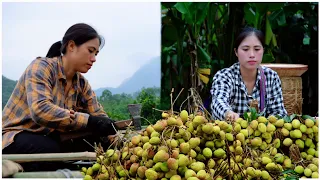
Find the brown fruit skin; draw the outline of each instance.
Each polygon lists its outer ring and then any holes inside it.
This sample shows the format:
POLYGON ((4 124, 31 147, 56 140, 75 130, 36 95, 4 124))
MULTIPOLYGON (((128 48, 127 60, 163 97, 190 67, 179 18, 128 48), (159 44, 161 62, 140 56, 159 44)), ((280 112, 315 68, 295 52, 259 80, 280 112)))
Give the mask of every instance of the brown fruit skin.
POLYGON ((166 126, 167 124, 166 125, 165 121, 158 121, 153 127, 155 131, 160 132, 162 132, 166 126))
POLYGON ((175 149, 177 150, 172 150, 172 152, 171 157, 175 159, 178 159, 179 154, 179 150, 175 149))
POLYGON ((148 168, 144 166, 140 166, 137 170, 137 173, 140 178, 144 178, 145 176, 145 172, 147 169, 148 168))
POLYGON ((172 170, 177 170, 178 168, 178 160, 177 160, 173 158, 170 158, 167 160, 168 168, 172 170))
POLYGON ((129 171, 130 175, 134 175, 133 176, 136 174, 139 167, 139 164, 137 163, 133 163, 131 166, 129 171))

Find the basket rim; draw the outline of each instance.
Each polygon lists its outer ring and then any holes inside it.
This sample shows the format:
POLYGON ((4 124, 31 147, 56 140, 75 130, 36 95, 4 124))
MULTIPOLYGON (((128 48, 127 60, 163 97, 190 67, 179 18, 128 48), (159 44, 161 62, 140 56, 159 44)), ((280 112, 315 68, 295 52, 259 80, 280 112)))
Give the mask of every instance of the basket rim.
POLYGON ((308 69, 308 65, 300 64, 292 64, 276 63, 262 63, 261 65, 266 67, 278 69, 286 69, 284 70, 291 69, 301 69, 306 70, 308 69))
POLYGON ((277 72, 279 76, 284 77, 299 77, 303 74, 308 70, 308 65, 300 64, 292 64, 274 63, 264 63, 266 64, 261 64, 261 66, 267 67, 277 72))

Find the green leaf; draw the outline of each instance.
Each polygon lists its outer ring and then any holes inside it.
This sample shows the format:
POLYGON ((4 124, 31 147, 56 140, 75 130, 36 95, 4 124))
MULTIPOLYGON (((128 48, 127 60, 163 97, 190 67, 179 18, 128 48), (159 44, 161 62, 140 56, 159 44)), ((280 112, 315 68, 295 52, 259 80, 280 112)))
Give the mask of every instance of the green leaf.
MULTIPOLYGON (((217 9, 218 8, 217 5, 215 5, 214 3, 211 3, 209 5, 208 15, 207 15, 208 30, 209 32, 213 31, 214 21, 215 21, 215 15, 216 15, 217 9)), ((209 34, 212 36, 212 33, 214 33, 213 35, 215 35, 215 33, 213 32, 209 34)), ((210 38, 210 37, 209 38, 210 38)))
POLYGON ((254 112, 256 114, 257 113, 256 108, 251 107, 249 108, 252 115, 254 112))
POLYGON ((266 21, 266 25, 265 40, 265 44, 268 45, 269 45, 272 39, 273 33, 271 25, 269 20, 267 17, 266 21))
POLYGON ((290 117, 291 116, 287 116, 283 117, 283 120, 287 123, 291 122, 292 121, 290 117))
POLYGON ((264 54, 263 56, 262 63, 270 63, 274 61, 275 59, 272 54, 264 54))
POLYGON ((209 3, 202 3, 198 2, 200 3, 195 3, 193 4, 197 4, 197 8, 195 21, 194 22, 199 25, 201 25, 206 17, 207 17, 209 5, 209 3))
POLYGON ((262 14, 257 11, 256 12, 254 24, 254 27, 258 29, 262 28, 261 27, 261 23, 263 14, 262 14))
POLYGON ((291 116, 290 114, 290 119, 292 120, 298 115, 296 114, 292 114, 291 116))
POLYGON ((163 28, 162 33, 165 37, 168 40, 172 41, 176 41, 178 38, 177 30, 174 25, 165 25, 163 28))
POLYGON ((255 120, 260 116, 258 115, 260 114, 256 113, 252 115, 251 120, 255 120))
POLYGON ((174 6, 180 13, 185 14, 190 14, 190 10, 189 8, 192 3, 193 2, 179 2, 174 5, 174 6))
POLYGON ((272 43, 273 47, 277 47, 277 42, 275 34, 273 34, 272 41, 272 43))
POLYGON ((175 54, 171 57, 171 61, 172 61, 174 66, 177 66, 177 54, 175 54))
POLYGON ((304 115, 302 117, 304 120, 309 119, 310 119, 315 122, 317 121, 312 117, 308 115, 304 115))
MULTIPOLYGON (((197 44, 197 53, 199 62, 201 62, 201 64, 210 64, 211 60, 210 56, 208 54, 202 47, 197 44)), ((199 65, 200 67, 200 64, 199 65)))
POLYGON ((305 37, 303 40, 303 44, 305 45, 309 45, 310 43, 310 38, 309 37, 305 37))
POLYGON ((277 24, 278 26, 282 26, 286 25, 286 16, 283 9, 279 9, 281 10, 274 11, 268 18, 269 19, 271 24, 273 25, 272 27, 277 24))
POLYGON ((257 11, 261 13, 261 14, 265 14, 268 11, 275 11, 281 9, 283 6, 284 8, 284 3, 273 3, 267 2, 265 3, 255 3, 255 5, 257 9, 257 11))
POLYGON ((299 176, 295 175, 289 175, 291 176, 287 176, 285 180, 299 180, 299 176))
POLYGON ((244 113, 244 118, 247 120, 249 120, 249 117, 247 112, 244 113))
POLYGON ((277 119, 281 119, 282 117, 278 115, 276 115, 275 116, 277 119))
POLYGON ((168 63, 166 64, 170 63, 170 58, 171 60, 170 55, 167 55, 166 63, 168 63))
POLYGON ((279 26, 285 26, 286 24, 286 17, 283 11, 282 12, 281 16, 277 19, 277 22, 279 26))
POLYGON ((170 8, 172 7, 177 3, 173 2, 163 2, 162 1, 161 6, 165 8, 170 8))
POLYGON ((256 8, 256 12, 259 12, 261 14, 265 14, 267 12, 268 8, 268 4, 266 3, 254 3, 254 5, 256 8))
POLYGON ((244 17, 246 21, 249 25, 254 26, 255 22, 255 16, 256 14, 253 10, 251 6, 247 3, 244 7, 244 17))
POLYGON ((280 173, 283 174, 295 173, 296 172, 292 169, 288 169, 283 171, 280 173))
POLYGON ((280 9, 284 7, 285 5, 285 3, 279 2, 275 3, 267 3, 268 7, 268 10, 271 11, 275 11, 280 9))
POLYGON ((191 7, 192 2, 178 2, 174 7, 181 13, 183 14, 187 23, 191 24, 195 23, 194 22, 192 18, 194 13, 194 9, 195 8, 191 7))
POLYGON ((161 35, 162 40, 160 41, 162 41, 162 45, 166 46, 170 46, 174 44, 178 39, 178 33, 176 28, 174 27, 176 26, 170 25, 164 25, 162 28, 162 33, 161 31, 162 37, 161 35))
POLYGON ((251 113, 251 115, 250 119, 253 120, 257 119, 257 113, 258 115, 256 108, 251 108, 253 107, 249 108, 251 113))

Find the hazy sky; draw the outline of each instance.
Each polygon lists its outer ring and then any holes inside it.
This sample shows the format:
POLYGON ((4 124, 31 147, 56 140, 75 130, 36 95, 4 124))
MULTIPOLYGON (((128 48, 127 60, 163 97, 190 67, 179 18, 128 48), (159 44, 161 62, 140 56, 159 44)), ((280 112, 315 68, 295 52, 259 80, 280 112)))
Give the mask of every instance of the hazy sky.
POLYGON ((108 2, 92 3, 70 3, 62 2, 54 3, 50 2, 42 3, 38 2, 32 3, 19 2, 11 3, 2 3, 2 74, 10 79, 17 80, 32 60, 39 56, 45 56, 53 43, 62 39, 64 34, 69 27, 76 23, 83 22, 93 26, 98 32, 104 36, 106 43, 104 47, 100 52, 94 65, 84 76, 88 79, 93 89, 104 87, 117 87, 123 81, 131 76, 140 67, 148 62, 151 58, 160 56, 160 29, 161 23, 159 2, 145 3, 132 2, 128 3, 121 2, 117 3, 108 2))

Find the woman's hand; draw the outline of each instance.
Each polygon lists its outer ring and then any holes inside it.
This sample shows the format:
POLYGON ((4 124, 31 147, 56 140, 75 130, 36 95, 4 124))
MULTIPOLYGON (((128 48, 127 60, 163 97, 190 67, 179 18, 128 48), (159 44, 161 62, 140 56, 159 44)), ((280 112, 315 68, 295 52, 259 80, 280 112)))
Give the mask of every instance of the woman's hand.
POLYGON ((234 121, 238 119, 239 118, 239 114, 236 113, 232 111, 228 111, 226 114, 225 119, 228 120, 234 121))
POLYGON ((70 111, 70 117, 71 119, 75 119, 75 112, 72 108, 70 111))
POLYGON ((94 116, 90 115, 88 119, 88 121, 87 128, 93 132, 94 133, 100 136, 106 137, 110 135, 115 135, 117 131, 118 128, 116 124, 114 123, 115 121, 105 116, 94 116))

